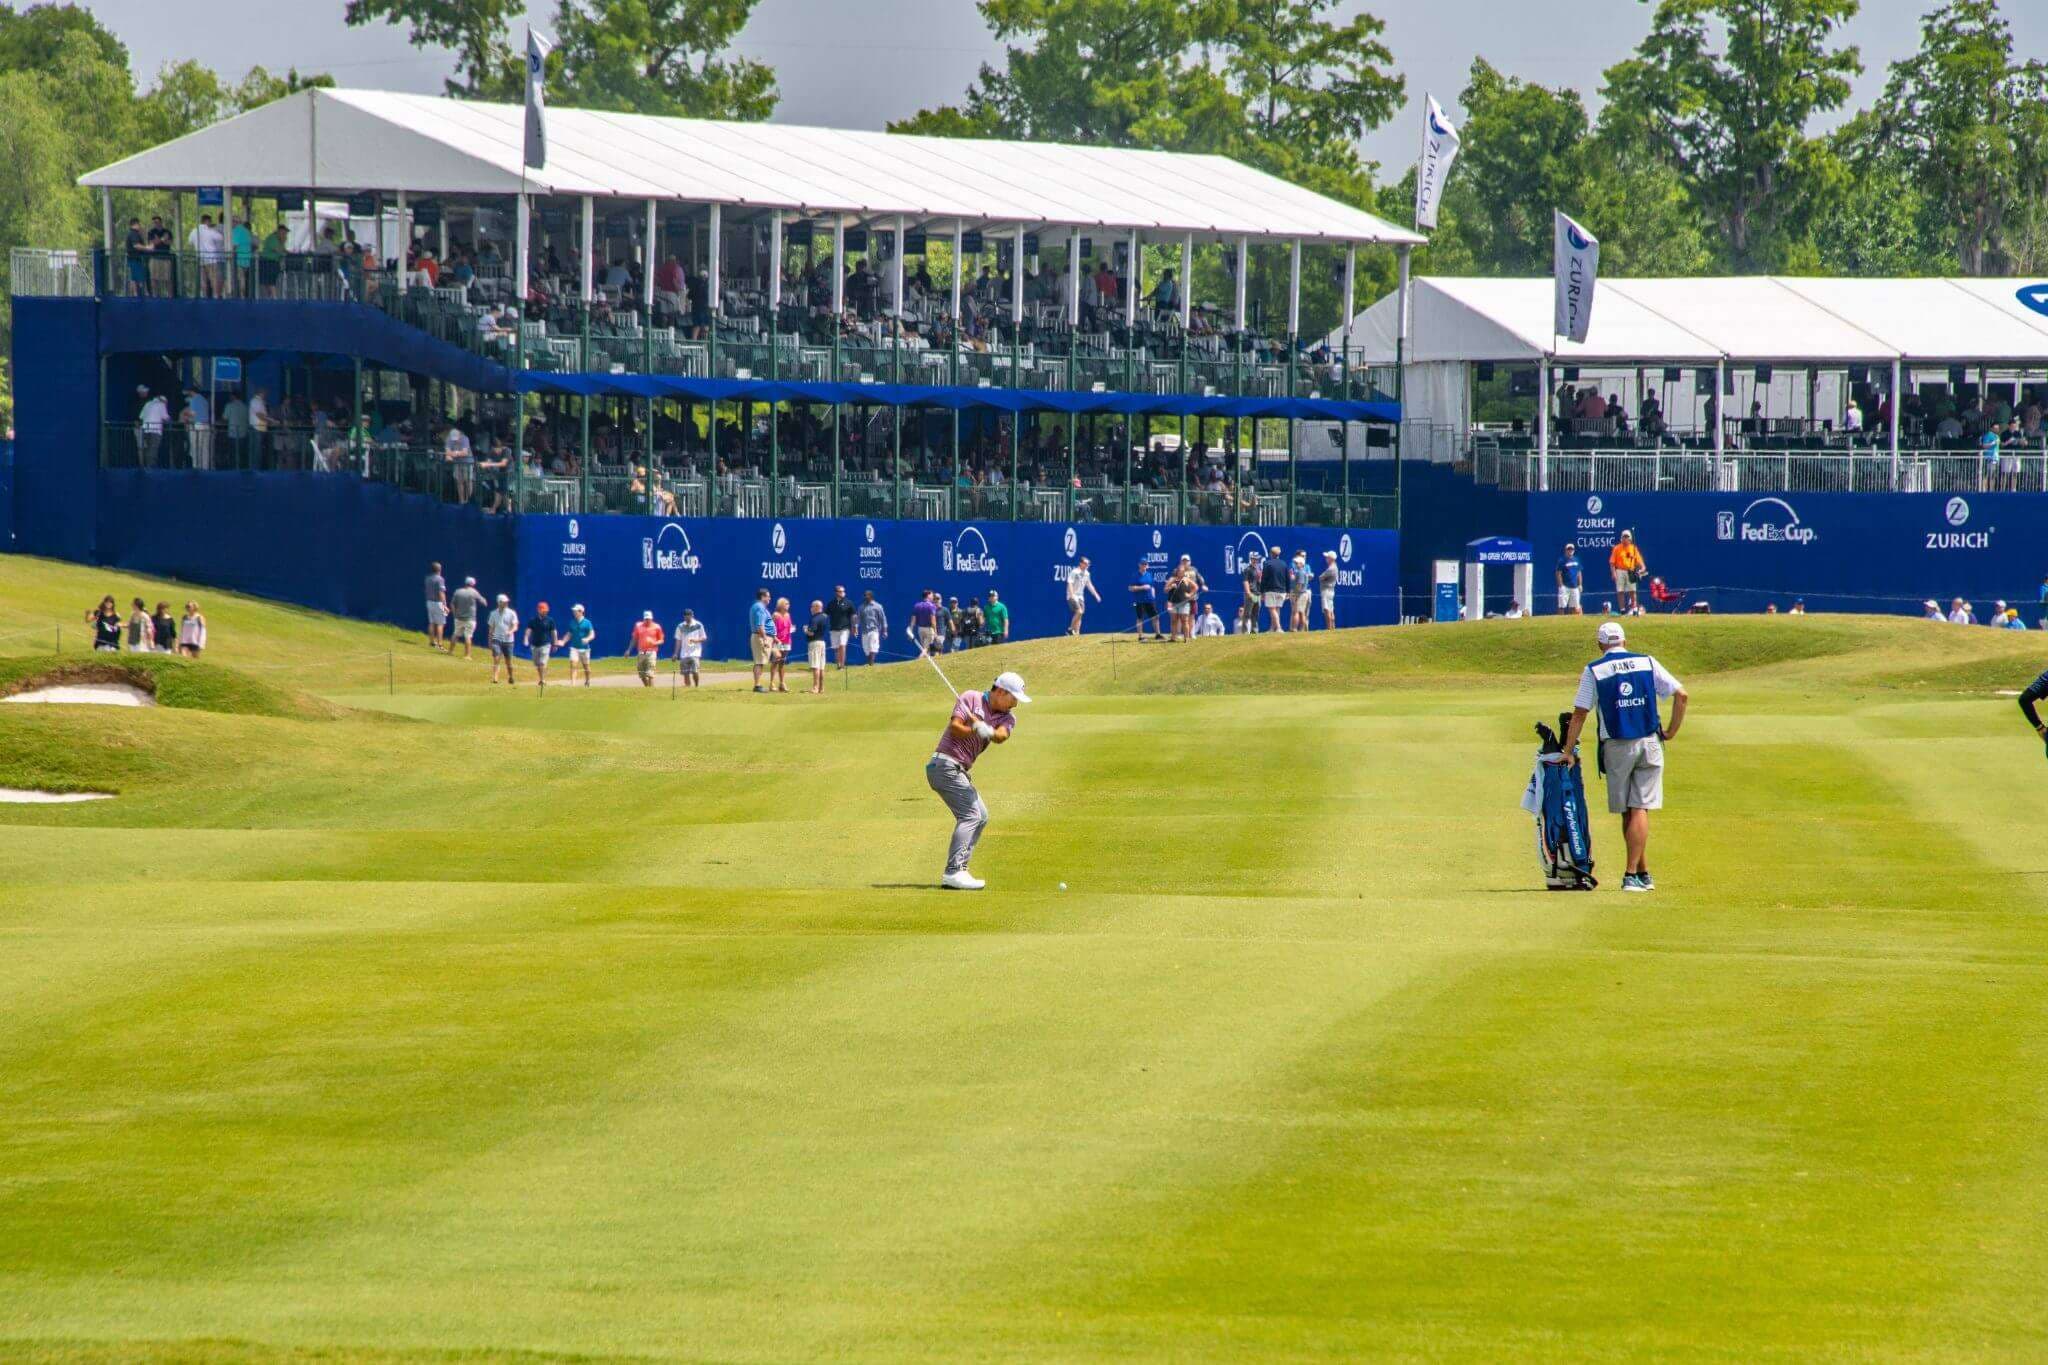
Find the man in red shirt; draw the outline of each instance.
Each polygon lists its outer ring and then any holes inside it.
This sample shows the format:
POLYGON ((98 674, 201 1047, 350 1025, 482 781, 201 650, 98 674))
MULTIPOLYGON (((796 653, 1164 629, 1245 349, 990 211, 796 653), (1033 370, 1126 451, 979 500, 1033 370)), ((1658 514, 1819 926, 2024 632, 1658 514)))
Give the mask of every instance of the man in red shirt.
POLYGON ((646 611, 631 631, 631 652, 637 654, 638 676, 645 687, 652 688, 660 651, 664 643, 665 636, 652 611, 646 611))

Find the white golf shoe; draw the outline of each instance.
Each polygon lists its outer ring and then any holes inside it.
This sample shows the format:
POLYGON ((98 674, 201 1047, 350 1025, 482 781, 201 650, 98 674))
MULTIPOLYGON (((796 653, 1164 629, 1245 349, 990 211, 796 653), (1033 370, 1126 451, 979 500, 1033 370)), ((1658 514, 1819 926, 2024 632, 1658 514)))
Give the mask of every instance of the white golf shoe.
POLYGON ((984 880, 975 877, 967 870, 946 873, 942 880, 942 887, 946 889, 971 891, 983 889, 986 884, 984 880))

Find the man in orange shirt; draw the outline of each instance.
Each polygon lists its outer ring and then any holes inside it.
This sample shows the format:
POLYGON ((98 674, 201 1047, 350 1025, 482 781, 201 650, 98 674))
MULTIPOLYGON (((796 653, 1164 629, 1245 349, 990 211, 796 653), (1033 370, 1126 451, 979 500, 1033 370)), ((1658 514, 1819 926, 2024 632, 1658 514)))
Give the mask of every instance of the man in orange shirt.
POLYGON ((631 649, 637 656, 638 676, 645 687, 652 688, 657 663, 665 638, 662 628, 655 620, 653 612, 647 610, 631 631, 631 649))
POLYGON ((1645 572, 1644 560, 1629 530, 1623 530, 1610 553, 1610 567, 1613 573, 1618 611, 1629 615, 1637 610, 1637 595, 1638 585, 1645 572))

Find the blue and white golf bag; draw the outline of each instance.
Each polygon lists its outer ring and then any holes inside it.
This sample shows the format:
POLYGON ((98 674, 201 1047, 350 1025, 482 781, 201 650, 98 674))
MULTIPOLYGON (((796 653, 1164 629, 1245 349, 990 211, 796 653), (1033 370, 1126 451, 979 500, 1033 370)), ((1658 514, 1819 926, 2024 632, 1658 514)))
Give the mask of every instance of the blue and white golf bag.
MULTIPOLYGON (((1543 741, 1521 806, 1534 815, 1539 863, 1549 890, 1590 890, 1595 888, 1589 816, 1582 771, 1576 749, 1565 762, 1556 760, 1564 748, 1558 733, 1539 721, 1535 728, 1543 741)), ((1559 725, 1562 731, 1569 721, 1561 715, 1559 725)))

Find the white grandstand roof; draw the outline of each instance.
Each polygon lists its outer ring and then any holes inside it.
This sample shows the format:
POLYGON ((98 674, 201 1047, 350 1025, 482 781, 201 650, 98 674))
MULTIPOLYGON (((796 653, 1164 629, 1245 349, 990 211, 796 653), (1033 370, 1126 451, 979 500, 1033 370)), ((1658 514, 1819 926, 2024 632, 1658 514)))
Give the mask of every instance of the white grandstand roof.
MULTIPOLYGON (((1421 277, 1413 282, 1408 360, 1413 363, 1451 361, 1532 362, 1547 356, 1566 364, 1710 364, 1718 360, 1814 365, 1907 362, 2048 365, 2048 319, 2022 298, 2048 299, 2048 281, 2025 279, 1866 279, 1757 276, 1751 277, 1599 280, 1588 341, 1582 345, 1552 337, 1553 287, 1549 277, 1498 279, 1421 277)), ((1351 343, 1365 349, 1368 363, 1392 364, 1398 299, 1389 293, 1355 318, 1351 343)))
POLYGON ((870 220, 904 214, 913 224, 1049 225, 1351 243, 1420 244, 1420 234, 1220 156, 654 117, 568 108, 549 109, 549 164, 522 177, 523 108, 385 91, 316 89, 288 97, 82 176, 87 187, 186 189, 227 185, 240 190, 403 191, 419 197, 549 194, 794 210, 806 216, 870 220))

